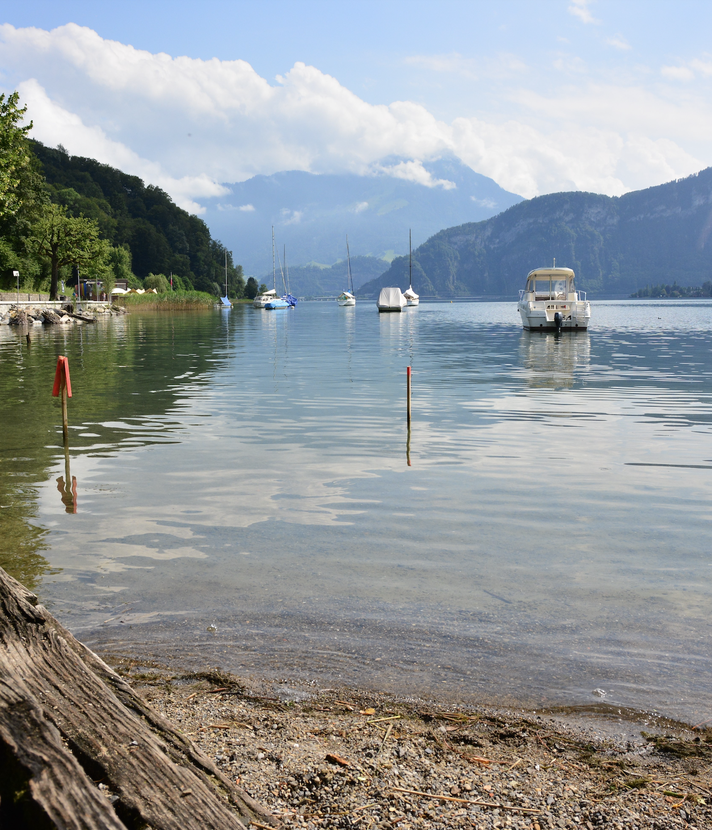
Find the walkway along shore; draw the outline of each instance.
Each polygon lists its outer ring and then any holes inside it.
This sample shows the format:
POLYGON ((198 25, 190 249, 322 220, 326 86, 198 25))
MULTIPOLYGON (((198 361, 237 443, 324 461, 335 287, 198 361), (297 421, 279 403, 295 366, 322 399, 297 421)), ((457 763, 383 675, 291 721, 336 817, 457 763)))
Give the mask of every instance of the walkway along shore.
POLYGON ((37 598, 0 569, 0 826, 21 830, 37 827, 97 828, 379 828, 480 828, 670 829, 712 827, 712 731, 704 723, 693 729, 649 715, 626 721, 612 710, 576 717, 553 713, 472 709, 343 689, 319 689, 310 684, 272 683, 227 675, 214 668, 192 674, 116 653, 104 656, 117 671, 84 646, 37 603, 37 598))

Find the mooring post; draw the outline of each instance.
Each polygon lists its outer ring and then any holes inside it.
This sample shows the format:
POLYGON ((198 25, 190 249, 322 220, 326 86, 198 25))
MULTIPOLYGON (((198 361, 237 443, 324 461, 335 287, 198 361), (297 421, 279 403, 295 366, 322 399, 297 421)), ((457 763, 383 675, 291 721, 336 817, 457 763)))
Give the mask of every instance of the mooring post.
POLYGON ((410 431, 411 425, 411 368, 409 365, 407 368, 407 426, 410 431))
POLYGON ((411 466, 410 452, 411 430, 411 390, 412 386, 411 375, 411 368, 409 365, 407 368, 407 442, 406 447, 407 465, 411 466))
POLYGON ((67 358, 63 356, 59 356, 58 358, 52 394, 55 397, 61 396, 63 435, 65 446, 68 441, 68 426, 67 403, 67 398, 72 396, 68 362, 67 358))

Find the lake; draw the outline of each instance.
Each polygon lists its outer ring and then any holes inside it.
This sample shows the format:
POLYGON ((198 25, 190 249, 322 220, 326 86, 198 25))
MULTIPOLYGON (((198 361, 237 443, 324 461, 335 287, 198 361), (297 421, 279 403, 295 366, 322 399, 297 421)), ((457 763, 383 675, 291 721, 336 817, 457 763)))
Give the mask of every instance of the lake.
POLYGON ((22 332, 0 326, 1 565, 38 592, 42 601, 72 632, 95 649, 268 677, 286 683, 347 684, 411 695, 534 706, 617 706, 657 712, 695 724, 712 717, 712 557, 710 541, 712 479, 712 302, 594 302, 591 332, 560 335, 522 332, 514 303, 427 303, 399 314, 378 314, 373 303, 362 301, 353 309, 331 303, 300 303, 295 311, 257 311, 250 307, 190 313, 134 313, 90 326, 33 328, 29 347, 22 332), (72 382, 69 457, 63 451, 59 405, 51 390, 57 354, 68 355, 72 382), (406 368, 413 370, 413 421, 409 444, 406 426, 406 368))

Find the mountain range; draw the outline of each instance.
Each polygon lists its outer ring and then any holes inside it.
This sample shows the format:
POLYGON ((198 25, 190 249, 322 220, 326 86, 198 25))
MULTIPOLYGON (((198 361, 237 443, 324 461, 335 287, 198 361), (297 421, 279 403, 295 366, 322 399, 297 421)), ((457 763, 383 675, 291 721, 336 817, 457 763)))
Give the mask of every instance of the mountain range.
MULTIPOLYGON (((527 273, 534 268, 553 265, 574 268, 578 286, 594 296, 629 294, 654 283, 699 285, 712 276, 712 167, 690 177, 616 197, 583 192, 556 193, 524 201, 485 221, 468 223, 437 232, 413 252, 413 287, 422 296, 449 297, 465 296, 512 297, 522 286, 527 273)), ((399 256, 382 276, 359 287, 360 296, 376 296, 382 286, 396 285, 404 289, 408 283, 408 258, 399 256)))
MULTIPOLYGON (((408 233, 411 228, 414 241, 422 242, 445 227, 486 219, 521 201, 521 197, 504 190, 491 179, 476 173, 453 155, 422 164, 402 159, 386 158, 371 175, 341 174, 315 174, 297 171, 280 172, 269 176, 259 175, 241 183, 224 185, 228 194, 200 201, 206 210, 202 217, 215 237, 219 238, 242 264, 246 276, 253 275, 261 281, 268 275, 270 285, 272 272, 271 229, 274 225, 278 251, 281 257, 284 244, 292 275, 294 265, 314 264, 330 266, 346 259, 346 234, 349 239, 352 256, 370 256, 387 262, 376 267, 386 268, 393 257, 408 252, 408 233)), ((296 290, 305 294, 307 285, 302 286, 297 277, 296 290)))

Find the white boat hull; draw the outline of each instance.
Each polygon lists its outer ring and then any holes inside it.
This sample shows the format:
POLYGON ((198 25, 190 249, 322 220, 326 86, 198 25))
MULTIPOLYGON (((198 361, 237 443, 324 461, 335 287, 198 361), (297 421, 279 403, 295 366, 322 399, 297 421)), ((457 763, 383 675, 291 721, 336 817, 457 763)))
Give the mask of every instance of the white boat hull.
POLYGON ((415 299, 408 298, 407 301, 407 306, 409 307, 418 306, 419 304, 419 298, 415 298, 415 299))
POLYGON ((568 301, 564 302, 554 301, 524 301, 519 302, 518 307, 523 327, 528 330, 568 330, 572 329, 584 330, 588 328, 591 316, 590 305, 589 301, 568 301), (561 316, 557 322, 557 314, 561 316))
POLYGON ((378 312, 400 312, 407 304, 407 300, 397 287, 386 287, 381 290, 377 303, 378 312))
POLYGON ((348 299, 346 300, 339 300, 337 301, 339 306, 344 307, 355 306, 356 304, 356 300, 354 299, 348 299))

